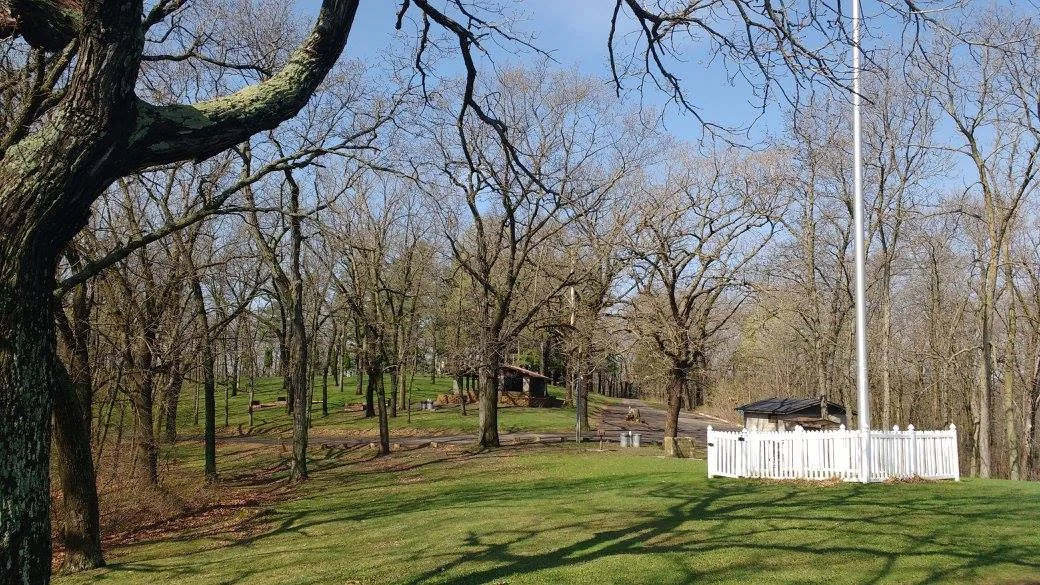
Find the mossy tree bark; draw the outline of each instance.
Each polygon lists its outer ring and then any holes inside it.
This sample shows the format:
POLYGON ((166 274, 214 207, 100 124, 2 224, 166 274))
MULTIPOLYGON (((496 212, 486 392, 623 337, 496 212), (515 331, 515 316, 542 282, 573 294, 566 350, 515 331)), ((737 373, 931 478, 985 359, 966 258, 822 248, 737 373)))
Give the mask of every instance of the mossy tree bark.
POLYGON ((58 360, 52 307, 57 258, 74 234, 86 224, 90 204, 114 177, 110 169, 118 163, 118 154, 125 149, 135 110, 131 98, 143 38, 140 25, 141 8, 130 3, 101 2, 88 6, 77 67, 65 97, 52 116, 37 132, 12 145, 0 160, 0 418, 0 445, 4 446, 5 464, 0 467, 0 583, 48 583, 50 568, 49 460, 52 400, 69 383, 58 360))
POLYGON ((11 26, 30 43, 52 51, 77 37, 76 68, 62 97, 38 128, 7 148, 0 159, 0 418, 0 440, 6 460, 0 467, 0 583, 49 583, 50 557, 49 466, 53 399, 68 382, 57 357, 53 314, 44 308, 52 306, 58 257, 75 234, 86 225, 91 204, 116 178, 153 165, 212 155, 296 115, 337 60, 352 24, 358 0, 325 0, 314 28, 283 69, 264 82, 227 96, 193 105, 154 106, 139 100, 133 92, 140 65, 144 34, 142 0, 88 0, 82 3, 20 0, 20 16, 11 26), (61 23, 61 34, 43 34, 56 23, 61 23))

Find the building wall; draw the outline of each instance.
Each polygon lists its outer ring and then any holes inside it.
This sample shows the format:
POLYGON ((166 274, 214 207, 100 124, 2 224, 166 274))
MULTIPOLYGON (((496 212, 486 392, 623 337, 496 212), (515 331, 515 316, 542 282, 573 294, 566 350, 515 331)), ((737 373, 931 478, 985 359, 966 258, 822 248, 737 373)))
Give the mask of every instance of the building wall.
POLYGON ((777 430, 777 426, 775 420, 770 420, 769 415, 752 413, 747 415, 745 418, 744 426, 750 431, 773 431, 777 430))
MULTIPOLYGON (((751 431, 776 431, 781 430, 790 431, 794 431, 799 423, 795 421, 785 419, 790 418, 795 418, 800 415, 770 415, 758 413, 751 413, 745 416, 744 427, 751 431)), ((847 426, 847 417, 843 416, 831 415, 829 418, 837 424, 843 424, 847 426)))

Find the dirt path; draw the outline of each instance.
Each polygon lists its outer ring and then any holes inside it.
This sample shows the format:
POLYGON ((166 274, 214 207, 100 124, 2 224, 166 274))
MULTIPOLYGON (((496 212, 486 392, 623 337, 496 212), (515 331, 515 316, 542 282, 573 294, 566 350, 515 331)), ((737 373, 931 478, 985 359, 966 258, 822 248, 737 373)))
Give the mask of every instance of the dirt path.
MULTIPOLYGON (((666 414, 664 409, 633 399, 622 399, 620 404, 603 408, 599 414, 598 429, 602 429, 607 437, 616 440, 619 433, 630 430, 641 433, 643 442, 661 443, 663 439, 666 414), (630 422, 625 420, 630 407, 638 408, 642 423, 630 422)), ((734 425, 725 421, 697 413, 680 411, 678 435, 693 437, 699 446, 706 444, 706 432, 709 425, 718 430, 736 430, 734 425)))
MULTIPOLYGON (((660 444, 663 439, 664 432, 665 410, 636 399, 620 399, 619 404, 602 407, 596 414, 594 425, 596 430, 584 433, 585 440, 618 441, 621 433, 630 430, 641 434, 643 443, 660 444), (625 420, 630 406, 638 409, 643 422, 629 422, 625 420)), ((736 427, 725 421, 696 413, 681 412, 679 419, 679 436, 690 436, 702 447, 706 441, 706 430, 709 425, 721 430, 731 430, 736 427)), ((467 445, 476 443, 478 437, 474 434, 463 434, 443 436, 404 436, 396 437, 391 434, 391 444, 403 447, 415 447, 429 444, 442 445, 467 445)), ((518 432, 501 434, 500 438, 503 444, 546 442, 558 442, 574 440, 575 433, 518 432)), ((370 445, 379 439, 372 437, 317 437, 311 437, 310 444, 340 447, 356 447, 370 445)), ((291 440, 288 436, 231 436, 219 438, 219 442, 235 442, 268 445, 288 445, 291 440)))

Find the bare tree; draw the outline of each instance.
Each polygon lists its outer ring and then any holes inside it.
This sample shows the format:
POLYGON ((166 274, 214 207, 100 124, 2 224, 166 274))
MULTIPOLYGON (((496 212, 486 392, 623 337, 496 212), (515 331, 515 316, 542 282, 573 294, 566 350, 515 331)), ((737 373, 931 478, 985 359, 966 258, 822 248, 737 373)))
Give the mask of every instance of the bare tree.
POLYGON ((589 78, 516 69, 503 72, 495 82, 500 96, 496 107, 508 127, 507 136, 519 150, 515 154, 499 135, 481 126, 470 128, 462 148, 464 157, 455 156, 443 140, 444 174, 458 196, 442 200, 459 207, 447 208, 448 226, 446 233, 455 262, 475 283, 478 294, 479 359, 478 364, 480 418, 479 445, 486 447, 499 446, 497 417, 499 371, 513 342, 548 302, 577 279, 585 267, 558 265, 567 256, 561 249, 552 264, 538 264, 538 255, 562 240, 570 224, 590 212, 617 184, 631 162, 644 155, 638 131, 623 140, 624 125, 613 122, 618 116, 616 107, 589 78), (532 296, 534 274, 555 275, 549 293, 532 296), (522 171, 507 162, 513 157, 519 158, 522 171), (523 298, 523 309, 516 310, 523 298))
MULTIPOLYGON (((934 49, 936 58, 925 62, 936 81, 932 97, 953 125, 963 144, 954 151, 968 158, 976 172, 976 179, 982 202, 979 217, 984 227, 985 238, 980 249, 982 278, 980 282, 978 316, 980 359, 978 369, 977 428, 978 472, 981 477, 990 477, 992 467, 992 413, 994 365, 993 344, 1000 270, 1012 227, 1019 215, 1023 200, 1035 189, 1040 151, 1040 112, 1036 112, 1037 86, 1030 75, 1023 76, 1025 64, 1032 62, 1036 54, 1035 41, 1022 45, 1020 28, 1025 23, 1012 19, 1002 19, 1000 13, 990 13, 984 21, 987 37, 982 44, 963 46, 948 37, 940 37, 934 49), (1007 43, 1013 43, 1015 51, 1006 50, 1007 43)), ((1011 466, 1017 469, 1017 445, 1012 441, 1015 463, 1011 466)))
POLYGON ((723 151, 702 159, 680 155, 661 184, 648 183, 638 208, 638 222, 628 249, 636 260, 633 276, 638 294, 629 300, 630 327, 658 353, 669 370, 664 394, 668 411, 664 436, 676 438, 679 413, 684 399, 691 408, 703 403, 703 382, 712 339, 725 326, 749 293, 748 269, 776 232, 789 194, 782 164, 775 156, 744 157, 733 151, 723 151))

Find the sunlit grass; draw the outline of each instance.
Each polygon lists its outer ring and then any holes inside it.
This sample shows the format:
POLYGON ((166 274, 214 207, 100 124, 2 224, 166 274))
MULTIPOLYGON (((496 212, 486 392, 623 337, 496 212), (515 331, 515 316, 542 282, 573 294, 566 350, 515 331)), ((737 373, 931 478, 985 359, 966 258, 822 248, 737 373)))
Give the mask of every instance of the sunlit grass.
MULTIPOLYGON (((314 478, 280 503, 243 515, 240 526, 215 533, 184 532, 110 552, 110 568, 56 581, 61 584, 100 583, 365 583, 561 583, 943 583, 952 582, 1019 583, 1040 581, 1040 484, 974 480, 957 483, 848 484, 828 485, 707 479, 703 462, 660 458, 657 448, 621 452, 562 445, 506 448, 483 453, 425 448, 373 459, 369 449, 314 451, 314 478)), ((278 454, 264 452, 255 457, 238 457, 225 478, 274 461, 278 454)), ((182 452, 189 460, 196 448, 182 452)))
MULTIPOLYGON (((217 387, 217 435, 232 436, 244 435, 275 436, 291 433, 291 418, 284 406, 275 406, 278 397, 284 397, 280 378, 269 377, 256 379, 254 399, 267 406, 254 410, 251 426, 248 408, 249 402, 248 383, 244 378, 237 396, 226 393, 223 384, 217 387)), ((458 406, 445 407, 432 412, 419 410, 419 402, 452 392, 451 379, 440 375, 434 382, 427 373, 411 379, 410 412, 407 404, 399 404, 397 416, 389 419, 390 432, 399 436, 475 434, 478 428, 477 405, 467 406, 468 414, 464 415, 458 406)), ((328 415, 323 415, 321 405, 321 378, 315 378, 314 401, 312 405, 312 434, 316 437, 374 437, 379 432, 375 418, 366 418, 361 410, 365 396, 356 394, 354 377, 346 377, 341 391, 330 377, 328 392, 328 415)), ((503 406, 499 408, 499 428, 502 433, 523 432, 563 433, 573 430, 575 423, 575 411, 573 407, 534 408, 503 406)), ((178 410, 178 427, 182 436, 202 435, 202 412, 196 425, 196 386, 190 382, 183 389, 178 410)), ((561 398, 566 394, 564 388, 549 386, 549 393, 561 398)), ((590 399, 594 405, 607 402, 603 397, 593 395, 590 399)))

